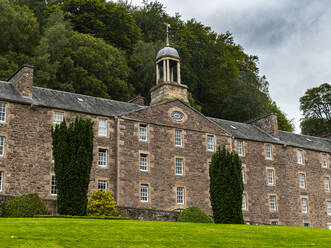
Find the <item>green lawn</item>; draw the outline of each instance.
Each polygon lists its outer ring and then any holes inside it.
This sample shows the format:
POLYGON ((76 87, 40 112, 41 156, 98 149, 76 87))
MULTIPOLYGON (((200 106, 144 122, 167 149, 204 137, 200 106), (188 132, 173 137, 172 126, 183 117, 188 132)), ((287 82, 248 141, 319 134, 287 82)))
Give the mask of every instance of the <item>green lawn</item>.
POLYGON ((12 219, 0 218, 0 247, 35 247, 39 248, 44 247, 148 247, 249 247, 331 247, 331 231, 318 229, 308 228, 269 226, 229 225, 205 224, 161 222, 153 222, 118 220, 80 219, 62 219, 40 218, 12 219))

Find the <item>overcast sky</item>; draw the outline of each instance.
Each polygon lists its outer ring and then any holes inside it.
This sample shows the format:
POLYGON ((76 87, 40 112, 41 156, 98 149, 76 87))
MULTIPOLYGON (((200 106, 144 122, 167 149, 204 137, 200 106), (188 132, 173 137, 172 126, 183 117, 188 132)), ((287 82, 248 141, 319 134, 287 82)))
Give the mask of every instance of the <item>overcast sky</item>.
MULTIPOLYGON (((172 16, 178 11, 184 20, 194 18, 218 33, 223 33, 228 30, 232 33, 236 42, 243 46, 246 53, 258 56, 260 61, 259 67, 261 75, 265 75, 270 84, 269 88, 271 97, 287 115, 289 119, 295 119, 296 132, 300 132, 299 127, 299 121, 302 116, 299 107, 299 99, 308 88, 314 87, 326 82, 331 83, 331 0, 211 0, 207 1, 195 0, 158 0, 166 7, 166 11, 172 16)), ((140 5, 142 0, 132 0, 133 5, 140 5)))

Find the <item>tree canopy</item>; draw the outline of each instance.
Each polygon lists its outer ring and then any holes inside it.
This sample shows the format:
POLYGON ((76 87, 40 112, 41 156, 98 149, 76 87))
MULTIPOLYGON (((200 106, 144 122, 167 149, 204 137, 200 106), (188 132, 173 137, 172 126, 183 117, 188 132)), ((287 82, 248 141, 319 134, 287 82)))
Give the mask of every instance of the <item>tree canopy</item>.
POLYGON ((178 13, 171 17, 165 10, 165 6, 158 2, 143 1, 143 5, 139 7, 130 4, 126 1, 86 0, 54 0, 50 1, 32 0, 2 0, 0 4, 0 25, 7 28, 0 30, 0 80, 6 80, 23 63, 33 63, 35 67, 35 84, 44 87, 125 101, 136 95, 144 96, 149 101, 149 91, 155 83, 155 58, 157 51, 165 45, 165 23, 170 23, 170 45, 177 49, 181 58, 181 76, 183 83, 189 86, 189 97, 191 105, 208 116, 238 121, 245 121, 272 112, 277 113, 280 130, 293 131, 293 126, 284 114, 272 100, 268 93, 268 83, 265 77, 259 75, 258 58, 245 52, 243 47, 235 43, 231 33, 218 34, 209 27, 194 19, 184 21, 178 13))
POLYGON ((331 133, 331 84, 325 83, 317 87, 309 89, 305 92, 305 95, 300 98, 300 108, 303 112, 304 117, 300 125, 301 125, 302 133, 310 135, 325 135, 331 133))

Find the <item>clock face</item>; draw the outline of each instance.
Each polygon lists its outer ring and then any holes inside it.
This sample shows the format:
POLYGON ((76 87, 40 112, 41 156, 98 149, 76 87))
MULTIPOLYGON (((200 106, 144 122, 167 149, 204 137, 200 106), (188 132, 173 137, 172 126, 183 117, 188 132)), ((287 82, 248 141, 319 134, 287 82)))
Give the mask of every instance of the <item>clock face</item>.
POLYGON ((178 121, 182 121, 184 117, 184 114, 178 111, 175 111, 171 113, 171 115, 173 119, 174 120, 178 121))

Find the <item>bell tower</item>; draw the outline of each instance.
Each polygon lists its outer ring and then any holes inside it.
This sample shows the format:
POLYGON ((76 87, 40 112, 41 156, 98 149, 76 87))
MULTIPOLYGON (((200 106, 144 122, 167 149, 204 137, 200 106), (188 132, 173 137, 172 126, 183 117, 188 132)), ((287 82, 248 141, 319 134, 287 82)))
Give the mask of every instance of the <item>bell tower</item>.
POLYGON ((180 58, 178 53, 176 49, 169 46, 168 30, 170 26, 169 24, 166 24, 167 37, 166 42, 166 47, 162 48, 157 54, 156 59, 156 85, 150 90, 151 96, 151 105, 175 99, 179 99, 187 103, 188 103, 187 92, 187 85, 181 84, 180 65, 180 58))

